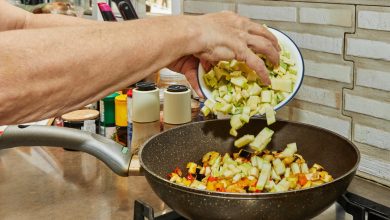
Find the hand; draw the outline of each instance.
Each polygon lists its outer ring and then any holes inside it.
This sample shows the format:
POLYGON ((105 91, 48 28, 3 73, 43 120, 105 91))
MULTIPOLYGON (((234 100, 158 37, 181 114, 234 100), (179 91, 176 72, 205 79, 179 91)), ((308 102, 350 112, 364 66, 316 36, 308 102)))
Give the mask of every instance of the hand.
MULTIPOLYGON (((198 95, 198 96, 203 97, 203 95, 200 89, 197 78, 198 67, 199 63, 199 59, 191 55, 189 55, 181 58, 170 64, 170 65, 166 67, 176 72, 181 73, 185 76, 192 87, 198 95)), ((201 61, 203 66, 207 68, 205 65, 207 65, 206 62, 201 61)))
POLYGON ((194 55, 202 60, 206 60, 212 62, 216 62, 222 60, 230 60, 235 59, 239 61, 243 61, 258 74, 262 83, 266 85, 270 84, 268 72, 262 59, 260 59, 255 53, 263 54, 273 65, 278 66, 279 64, 279 54, 280 48, 276 37, 263 26, 259 24, 250 21, 250 19, 242 17, 232 12, 221 12, 199 16, 198 24, 201 29, 200 35, 198 39, 201 46, 200 52, 199 52, 194 55))

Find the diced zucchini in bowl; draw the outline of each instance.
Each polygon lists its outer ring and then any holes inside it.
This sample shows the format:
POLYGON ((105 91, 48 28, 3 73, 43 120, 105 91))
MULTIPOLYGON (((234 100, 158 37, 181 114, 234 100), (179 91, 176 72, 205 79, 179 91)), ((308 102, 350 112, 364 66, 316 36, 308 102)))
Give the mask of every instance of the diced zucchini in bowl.
MULTIPOLYGON (((269 104, 273 110, 277 110, 288 102, 296 92, 303 80, 303 60, 297 47, 288 37, 281 32, 271 28, 268 29, 282 40, 279 41, 282 49, 278 67, 273 66, 265 56, 258 54, 259 58, 263 59, 269 73, 271 85, 264 85, 261 81, 256 72, 251 69, 246 63, 236 60, 218 62, 211 71, 205 73, 202 65, 199 65, 198 77, 200 86, 202 91, 208 99, 213 99, 216 103, 216 107, 212 107, 208 106, 210 113, 206 108, 203 112, 207 114, 212 113, 216 115, 220 114, 243 114, 237 107, 250 107, 250 113, 248 114, 249 118, 254 115, 262 115, 266 114, 267 118, 268 124, 274 123, 274 112, 264 108, 264 104, 269 104), (231 104, 234 106, 224 105, 218 105, 218 103, 226 103, 231 104)), ((248 117, 243 115, 242 119, 244 123, 248 123, 248 117)))

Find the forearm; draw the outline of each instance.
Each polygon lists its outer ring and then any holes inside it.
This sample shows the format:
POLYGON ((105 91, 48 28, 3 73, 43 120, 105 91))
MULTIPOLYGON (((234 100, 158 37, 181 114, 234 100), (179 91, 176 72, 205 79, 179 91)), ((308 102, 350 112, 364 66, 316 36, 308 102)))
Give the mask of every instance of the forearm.
POLYGON ((0 33, 0 85, 0 124, 11 124, 36 120, 50 117, 62 114, 98 100, 110 93, 132 84, 184 55, 197 53, 196 33, 189 29, 190 17, 166 17, 157 19, 147 19, 121 23, 92 25, 77 27, 70 27, 16 31, 12 31, 0 33), (191 40, 194 44, 187 44, 191 40))

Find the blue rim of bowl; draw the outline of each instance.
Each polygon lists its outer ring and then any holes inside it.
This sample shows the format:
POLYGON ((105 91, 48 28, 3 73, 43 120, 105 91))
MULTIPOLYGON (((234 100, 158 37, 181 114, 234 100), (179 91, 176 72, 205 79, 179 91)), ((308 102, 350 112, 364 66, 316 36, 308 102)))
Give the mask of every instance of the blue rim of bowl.
MULTIPOLYGON (((299 90, 303 82, 304 75, 305 71, 304 59, 301 52, 299 48, 293 40, 287 35, 283 32, 277 29, 272 27, 267 27, 279 32, 288 38, 294 45, 298 51, 299 55, 300 54, 302 66, 302 76, 299 84, 296 90, 294 90, 294 91, 288 100, 282 105, 277 108, 274 109, 275 111, 288 104, 295 96, 299 90)), ((197 80, 200 90, 205 98, 207 98, 206 94, 203 91, 202 87, 200 86, 199 73, 199 71, 197 75, 197 80)), ((198 64, 201 65, 201 63, 198 64)), ((203 66, 202 67, 203 69, 203 66)))

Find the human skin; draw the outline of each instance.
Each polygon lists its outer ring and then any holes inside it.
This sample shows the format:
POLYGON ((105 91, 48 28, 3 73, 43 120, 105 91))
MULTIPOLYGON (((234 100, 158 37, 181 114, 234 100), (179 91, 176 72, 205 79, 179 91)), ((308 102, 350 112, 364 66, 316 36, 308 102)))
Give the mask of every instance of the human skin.
POLYGON ((223 12, 199 16, 169 16, 121 22, 98 22, 72 17, 57 15, 36 15, 29 13, 0 0, 0 125, 23 123, 58 116, 96 101, 115 91, 119 90, 140 80, 166 66, 185 73, 188 78, 193 81, 196 71, 197 59, 211 62, 235 59, 245 62, 259 74, 261 80, 265 85, 270 83, 264 63, 255 53, 265 54, 274 65, 278 65, 280 48, 275 37, 264 27, 232 12, 223 12))

